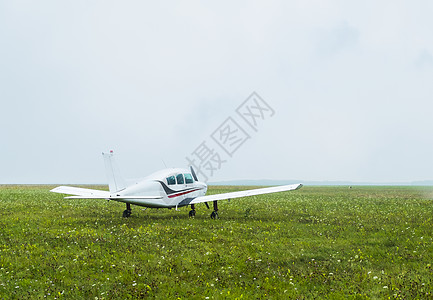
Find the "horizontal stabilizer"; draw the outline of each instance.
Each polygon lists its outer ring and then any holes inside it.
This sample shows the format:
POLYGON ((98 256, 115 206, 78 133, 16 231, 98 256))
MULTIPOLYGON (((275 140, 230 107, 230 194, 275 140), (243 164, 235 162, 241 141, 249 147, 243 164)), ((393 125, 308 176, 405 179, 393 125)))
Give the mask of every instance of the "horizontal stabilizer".
POLYGON ((67 196, 69 197, 65 197, 65 199, 98 199, 117 200, 129 200, 136 199, 147 200, 162 199, 162 196, 111 196, 104 197, 92 196, 67 196))
POLYGON ((300 184, 296 184, 292 185, 278 186, 274 187, 262 188, 250 190, 234 192, 219 194, 203 196, 198 197, 192 200, 189 204, 194 204, 213 201, 231 199, 250 196, 265 194, 295 190, 299 189, 304 185, 300 184))
POLYGON ((139 196, 133 195, 111 196, 109 192, 107 191, 96 190, 83 188, 74 187, 66 186, 60 186, 51 190, 51 192, 73 195, 74 196, 68 196, 64 199, 96 199, 119 200, 126 200, 139 199, 143 200, 162 199, 162 196, 139 196))

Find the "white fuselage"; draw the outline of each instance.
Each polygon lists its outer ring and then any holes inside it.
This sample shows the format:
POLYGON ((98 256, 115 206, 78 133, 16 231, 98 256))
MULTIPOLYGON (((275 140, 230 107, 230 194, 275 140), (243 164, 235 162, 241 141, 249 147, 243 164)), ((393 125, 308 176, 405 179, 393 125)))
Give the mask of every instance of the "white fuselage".
POLYGON ((109 196, 117 197, 128 196, 128 200, 120 199, 113 199, 120 202, 127 202, 131 204, 142 206, 160 208, 166 208, 179 207, 188 205, 191 200, 197 197, 206 195, 207 190, 207 186, 204 182, 195 181, 190 171, 186 169, 165 169, 148 176, 135 184, 129 186, 122 190, 116 192, 109 196), (144 199, 147 195, 150 199, 144 199), (130 196, 137 196, 136 199, 130 196), (160 197, 155 200, 155 196, 160 197))

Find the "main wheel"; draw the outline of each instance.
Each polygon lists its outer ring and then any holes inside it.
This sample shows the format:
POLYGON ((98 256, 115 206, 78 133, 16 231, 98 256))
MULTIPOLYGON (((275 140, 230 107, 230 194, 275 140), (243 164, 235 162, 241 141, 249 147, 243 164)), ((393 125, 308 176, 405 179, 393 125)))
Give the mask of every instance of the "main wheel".
POLYGON ((130 217, 131 213, 131 211, 129 210, 124 210, 123 215, 124 218, 126 218, 130 217))
POLYGON ((218 213, 217 211, 214 211, 212 212, 210 217, 213 219, 218 219, 219 218, 218 213))
POLYGON ((195 213, 196 214, 195 210, 191 210, 190 212, 189 210, 189 217, 195 217, 195 213))

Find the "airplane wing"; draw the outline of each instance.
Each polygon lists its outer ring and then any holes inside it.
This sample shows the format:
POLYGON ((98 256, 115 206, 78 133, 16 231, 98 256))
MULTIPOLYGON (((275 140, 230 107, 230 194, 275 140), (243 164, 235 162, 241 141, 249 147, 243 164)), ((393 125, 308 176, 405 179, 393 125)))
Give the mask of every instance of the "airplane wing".
POLYGON ((73 197, 79 198, 92 199, 106 199, 110 198, 110 193, 107 191, 96 190, 83 188, 74 187, 66 186, 60 186, 50 190, 52 192, 64 194, 74 195, 73 197))
POLYGON ((201 196, 193 199, 189 204, 194 204, 219 200, 223 200, 237 198, 257 195, 273 193, 300 189, 304 185, 300 184, 295 184, 293 185, 289 185, 272 187, 255 189, 251 190, 242 191, 226 193, 211 195, 201 196))

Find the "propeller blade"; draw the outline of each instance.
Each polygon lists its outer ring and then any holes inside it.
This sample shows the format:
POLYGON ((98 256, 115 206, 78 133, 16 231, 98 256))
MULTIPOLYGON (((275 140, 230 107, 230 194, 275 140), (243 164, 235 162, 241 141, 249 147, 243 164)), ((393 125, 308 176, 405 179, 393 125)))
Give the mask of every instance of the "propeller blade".
POLYGON ((195 181, 198 181, 198 179, 194 170, 192 166, 190 166, 190 169, 193 177, 195 181))

